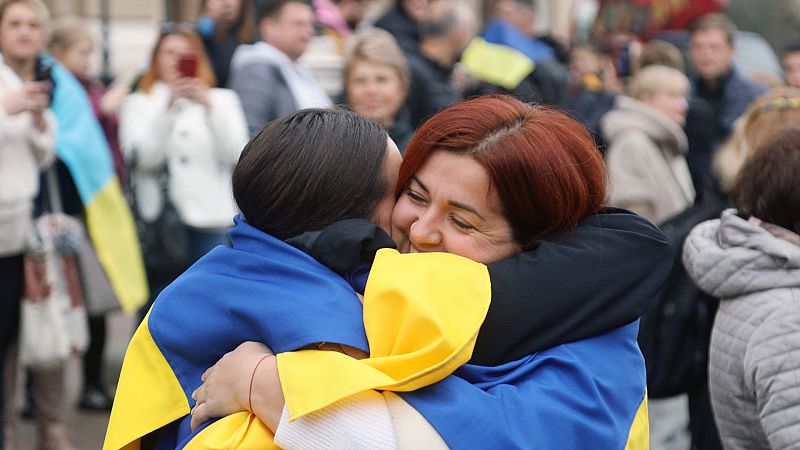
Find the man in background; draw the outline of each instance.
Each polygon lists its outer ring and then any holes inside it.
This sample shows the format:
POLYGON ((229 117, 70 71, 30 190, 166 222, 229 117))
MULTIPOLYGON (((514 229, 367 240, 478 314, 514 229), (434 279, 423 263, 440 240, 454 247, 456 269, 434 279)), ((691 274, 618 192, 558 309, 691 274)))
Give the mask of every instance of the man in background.
POLYGON ((268 123, 279 117, 303 108, 331 106, 331 100, 318 84, 310 70, 298 63, 314 34, 314 13, 310 2, 303 0, 276 0, 265 4, 260 14, 259 31, 262 40, 252 45, 242 45, 236 51, 232 59, 229 87, 236 91, 240 98, 245 115, 250 135, 255 135, 268 123))

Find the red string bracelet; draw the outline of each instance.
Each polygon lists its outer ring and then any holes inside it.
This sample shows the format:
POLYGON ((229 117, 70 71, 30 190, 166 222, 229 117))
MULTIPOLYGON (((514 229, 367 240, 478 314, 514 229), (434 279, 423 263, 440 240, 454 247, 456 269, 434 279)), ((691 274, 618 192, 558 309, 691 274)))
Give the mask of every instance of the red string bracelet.
POLYGON ((268 357, 275 355, 269 354, 265 354, 258 362, 253 370, 251 377, 249 388, 249 393, 248 397, 249 409, 251 413, 253 412, 252 401, 252 392, 253 384, 256 372, 261 363, 268 357))

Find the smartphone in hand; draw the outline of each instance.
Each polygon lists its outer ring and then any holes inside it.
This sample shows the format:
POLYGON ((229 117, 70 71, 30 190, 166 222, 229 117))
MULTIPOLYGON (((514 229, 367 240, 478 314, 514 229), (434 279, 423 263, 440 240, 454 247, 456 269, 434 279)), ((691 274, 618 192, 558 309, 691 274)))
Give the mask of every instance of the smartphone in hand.
POLYGON ((178 61, 178 72, 182 78, 195 78, 197 74, 197 68, 198 60, 196 54, 186 54, 182 55, 178 61))

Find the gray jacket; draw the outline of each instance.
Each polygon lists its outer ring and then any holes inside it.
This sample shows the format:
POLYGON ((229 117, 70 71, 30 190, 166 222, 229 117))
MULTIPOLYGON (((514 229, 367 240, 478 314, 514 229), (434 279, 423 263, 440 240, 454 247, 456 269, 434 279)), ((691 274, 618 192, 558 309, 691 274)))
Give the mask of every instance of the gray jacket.
POLYGON ((702 223, 695 228, 685 242, 683 257, 688 273, 703 290, 721 299, 711 338, 709 373, 710 392, 716 422, 725 448, 738 449, 800 449, 800 246, 775 236, 764 228, 737 216, 735 210, 726 210, 720 219, 702 223))

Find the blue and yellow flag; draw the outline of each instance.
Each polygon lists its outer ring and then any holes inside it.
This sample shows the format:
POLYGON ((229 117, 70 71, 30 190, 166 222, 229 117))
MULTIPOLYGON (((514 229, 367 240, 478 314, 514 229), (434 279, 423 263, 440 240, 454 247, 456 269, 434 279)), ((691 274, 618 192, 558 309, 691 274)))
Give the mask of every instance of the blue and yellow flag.
POLYGON ((270 431, 249 413, 233 414, 192 433, 188 427, 192 391, 200 385, 200 375, 226 353, 247 340, 264 342, 277 353, 279 370, 290 417, 299 418, 355 393, 369 389, 396 390, 421 413, 452 448, 646 448, 647 434, 644 364, 636 343, 638 322, 596 338, 559 346, 499 367, 462 366, 470 358, 477 334, 488 310, 491 289, 486 266, 460 257, 443 253, 401 255, 387 248, 377 253, 365 292, 363 309, 352 288, 344 279, 302 252, 249 226, 240 216, 231 232, 232 248, 218 247, 204 257, 163 292, 132 340, 125 358, 104 449, 138 449, 142 436, 162 429, 162 448, 275 448, 270 431), (369 358, 360 361, 339 353, 300 349, 318 342, 340 343, 371 352, 369 358))
POLYGON ((488 24, 481 35, 473 39, 462 54, 461 62, 473 76, 483 81, 511 90, 515 89, 519 84, 535 70, 537 63, 554 58, 555 54, 553 49, 546 44, 524 34, 506 22, 496 19, 488 24))
POLYGON ((47 57, 52 63, 52 74, 55 84, 54 96, 51 109, 57 119, 56 142, 56 153, 68 168, 77 188, 85 210, 89 235, 101 264, 124 311, 133 312, 145 303, 149 295, 141 252, 133 218, 114 171, 111 153, 104 135, 94 113, 85 90, 70 72, 51 58, 47 57))

